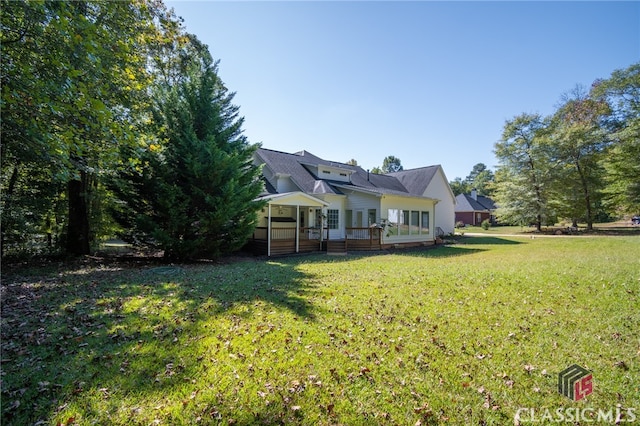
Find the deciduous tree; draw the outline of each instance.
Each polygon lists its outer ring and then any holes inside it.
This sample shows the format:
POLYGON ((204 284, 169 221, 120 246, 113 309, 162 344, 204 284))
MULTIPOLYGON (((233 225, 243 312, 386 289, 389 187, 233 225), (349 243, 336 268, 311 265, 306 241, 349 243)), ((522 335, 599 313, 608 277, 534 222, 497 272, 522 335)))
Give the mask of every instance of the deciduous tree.
POLYGON ((598 99, 606 99, 612 110, 606 124, 609 132, 610 145, 603 162, 606 173, 604 178, 605 182, 604 194, 606 203, 611 211, 620 215, 627 213, 637 214, 640 210, 640 63, 635 63, 625 69, 617 70, 613 72, 609 79, 598 81, 594 84, 592 95, 598 99))
POLYGON ((610 109, 606 101, 592 98, 585 91, 578 87, 564 99, 564 103, 554 115, 551 133, 554 160, 560 165, 556 174, 556 202, 560 215, 571 217, 575 227, 578 219, 584 217, 590 231, 593 227, 595 208, 600 199, 603 186, 604 170, 602 161, 605 157, 608 141, 608 137, 602 121, 609 115, 610 109))
POLYGON ((62 235, 68 254, 87 254, 95 234, 91 219, 100 215, 91 209, 97 195, 102 173, 109 168, 118 152, 118 146, 134 140, 135 127, 132 122, 137 106, 145 93, 147 76, 145 47, 148 35, 153 29, 153 6, 143 1, 113 2, 106 1, 84 2, 47 2, 3 1, 1 10, 2 86, 2 174, 9 179, 3 189, 3 242, 16 231, 15 213, 26 207, 20 205, 32 189, 46 185, 55 190, 38 193, 45 198, 38 209, 29 208, 33 217, 24 233, 36 233, 55 212, 58 200, 64 199, 67 203, 67 211, 59 220, 62 235), (39 174, 30 172, 39 168, 39 174))
POLYGON ((494 200, 498 206, 496 213, 500 221, 522 224, 535 223, 536 228, 540 231, 544 220, 553 214, 550 210, 548 203, 549 199, 549 182, 553 179, 552 174, 553 170, 548 147, 545 141, 545 130, 548 124, 539 114, 522 114, 506 122, 501 140, 495 144, 494 152, 499 162, 496 177, 494 200))

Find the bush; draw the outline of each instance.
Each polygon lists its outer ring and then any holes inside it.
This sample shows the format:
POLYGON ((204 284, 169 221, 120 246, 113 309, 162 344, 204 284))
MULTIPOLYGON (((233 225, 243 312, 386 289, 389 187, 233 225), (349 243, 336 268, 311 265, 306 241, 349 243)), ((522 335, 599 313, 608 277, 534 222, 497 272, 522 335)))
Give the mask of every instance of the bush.
POLYGON ((488 230, 490 227, 490 223, 489 219, 486 219, 482 221, 481 226, 483 230, 488 230))
POLYGON ((457 221, 455 225, 456 228, 463 228, 465 227, 465 223, 462 221, 457 221))

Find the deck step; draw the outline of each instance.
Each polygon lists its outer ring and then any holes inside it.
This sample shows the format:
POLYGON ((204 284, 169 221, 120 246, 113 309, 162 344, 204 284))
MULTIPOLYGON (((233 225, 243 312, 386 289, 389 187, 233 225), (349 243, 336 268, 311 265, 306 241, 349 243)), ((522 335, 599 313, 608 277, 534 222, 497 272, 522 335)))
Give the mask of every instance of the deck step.
POLYGON ((327 241, 327 254, 336 255, 342 255, 347 254, 347 245, 346 240, 329 240, 331 241, 327 241))

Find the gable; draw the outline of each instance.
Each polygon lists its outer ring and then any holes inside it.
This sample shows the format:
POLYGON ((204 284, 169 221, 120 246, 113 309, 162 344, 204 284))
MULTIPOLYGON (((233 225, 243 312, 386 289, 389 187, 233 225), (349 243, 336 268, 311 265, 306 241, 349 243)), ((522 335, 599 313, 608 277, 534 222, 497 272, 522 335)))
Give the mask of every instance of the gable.
POLYGON ((426 196, 434 198, 443 199, 448 198, 451 202, 456 203, 456 199, 451 189, 443 169, 441 165, 435 165, 414 169, 406 170, 388 174, 397 178, 407 189, 411 194, 426 196))

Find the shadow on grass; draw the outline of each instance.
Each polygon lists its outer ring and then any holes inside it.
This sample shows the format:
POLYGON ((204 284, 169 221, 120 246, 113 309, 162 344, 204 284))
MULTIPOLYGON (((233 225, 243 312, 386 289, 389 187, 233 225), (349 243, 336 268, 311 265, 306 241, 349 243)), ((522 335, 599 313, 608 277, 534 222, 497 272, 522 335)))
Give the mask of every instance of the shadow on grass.
POLYGON ((94 406, 96 394, 119 400, 130 394, 157 394, 158 399, 197 376, 204 363, 239 355, 233 353, 234 341, 243 341, 245 334, 259 340, 265 331, 273 329, 276 321, 264 322, 264 330, 251 329, 243 319, 254 314, 277 317, 288 314, 308 322, 314 320, 314 308, 309 302, 314 291, 312 280, 295 268, 296 263, 260 262, 249 261, 223 265, 193 265, 119 269, 115 267, 49 271, 45 276, 3 277, 2 294, 2 361, 3 379, 0 420, 3 425, 33 424, 42 421, 48 424, 69 404, 80 404, 89 416, 102 409, 94 406))
POLYGON ((464 245, 514 245, 523 244, 523 242, 514 240, 497 237, 487 236, 462 236, 457 239, 458 243, 464 245))
POLYGON ((420 248, 401 250, 394 251, 393 254, 397 256, 401 256, 429 258, 444 259, 444 258, 459 257, 481 252, 486 251, 486 249, 465 247, 461 245, 448 245, 444 246, 441 246, 425 248, 420 248))

